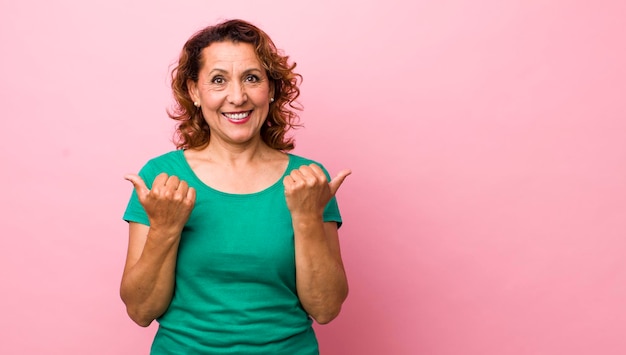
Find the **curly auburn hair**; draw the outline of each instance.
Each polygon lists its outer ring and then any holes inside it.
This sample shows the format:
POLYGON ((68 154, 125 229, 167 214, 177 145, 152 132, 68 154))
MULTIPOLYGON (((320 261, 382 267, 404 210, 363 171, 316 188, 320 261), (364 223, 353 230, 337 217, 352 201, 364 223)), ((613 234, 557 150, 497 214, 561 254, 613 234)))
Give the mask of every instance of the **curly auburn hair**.
POLYGON ((174 142, 178 149, 183 149, 204 147, 209 143, 210 135, 210 129, 204 118, 201 110, 195 107, 187 86, 187 80, 197 82, 199 72, 203 64, 202 50, 214 42, 222 42, 227 41, 249 43, 253 45, 256 55, 264 68, 274 90, 274 102, 270 104, 268 116, 261 129, 261 138, 271 148, 284 151, 288 151, 294 148, 294 139, 286 136, 287 131, 293 128, 299 127, 298 121, 299 117, 293 110, 301 110, 301 106, 293 104, 300 93, 298 85, 303 76, 294 72, 297 63, 288 63, 289 57, 280 53, 271 39, 265 32, 250 23, 238 19, 234 19, 204 28, 193 35, 184 45, 177 64, 171 73, 171 85, 175 102, 172 109, 167 111, 169 117, 179 122, 176 128, 174 142))

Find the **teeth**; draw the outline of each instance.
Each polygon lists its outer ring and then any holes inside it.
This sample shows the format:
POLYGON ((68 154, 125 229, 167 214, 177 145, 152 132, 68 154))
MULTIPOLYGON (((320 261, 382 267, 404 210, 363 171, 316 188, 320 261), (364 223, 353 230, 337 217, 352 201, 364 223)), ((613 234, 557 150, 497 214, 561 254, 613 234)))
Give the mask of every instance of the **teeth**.
POLYGON ((228 113, 223 114, 230 119, 236 120, 240 120, 245 118, 248 116, 249 112, 245 112, 243 113, 238 113, 234 114, 228 113))

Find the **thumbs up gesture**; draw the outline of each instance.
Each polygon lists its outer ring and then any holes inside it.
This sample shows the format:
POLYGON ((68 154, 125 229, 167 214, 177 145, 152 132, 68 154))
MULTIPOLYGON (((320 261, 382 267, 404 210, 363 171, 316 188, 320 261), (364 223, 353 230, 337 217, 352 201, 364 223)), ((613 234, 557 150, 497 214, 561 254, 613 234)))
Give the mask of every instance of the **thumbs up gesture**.
POLYGON ((315 164, 306 165, 294 170, 283 179, 287 206, 293 216, 302 216, 306 215, 320 217, 323 215, 324 208, 340 187, 347 176, 352 172, 348 169, 342 170, 329 182, 323 170, 315 164))
POLYGON ((142 178, 134 174, 128 174, 124 178, 132 183, 137 193, 139 201, 144 208, 149 218, 151 229, 160 229, 167 233, 179 234, 182 230, 190 215, 195 203, 196 193, 195 189, 175 176, 169 176, 164 173, 160 173, 154 180, 151 189, 148 189, 142 178))

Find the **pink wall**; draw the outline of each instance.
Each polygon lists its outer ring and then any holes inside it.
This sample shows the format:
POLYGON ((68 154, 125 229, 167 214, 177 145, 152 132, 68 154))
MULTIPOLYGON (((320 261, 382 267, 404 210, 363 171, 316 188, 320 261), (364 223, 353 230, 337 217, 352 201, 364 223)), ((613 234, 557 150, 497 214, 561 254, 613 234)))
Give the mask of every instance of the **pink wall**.
POLYGON ((137 170, 148 158, 169 150, 172 125, 163 113, 170 100, 166 70, 191 32, 222 18, 242 17, 262 26, 296 62, 305 79, 302 89, 305 129, 297 132, 298 153, 324 162, 332 173, 349 166, 354 171, 339 192, 345 223, 340 235, 352 291, 340 317, 330 325, 317 327, 323 354, 438 354, 534 354, 626 354, 626 264, 624 256, 626 245, 626 8, 623 1, 394 1, 262 2, 226 1, 31 1, 0 2, 0 82, 3 128, 0 142, 2 227, 0 354, 146 354, 155 328, 137 328, 126 316, 117 290, 126 248, 126 224, 120 219, 131 187, 121 176, 137 170))

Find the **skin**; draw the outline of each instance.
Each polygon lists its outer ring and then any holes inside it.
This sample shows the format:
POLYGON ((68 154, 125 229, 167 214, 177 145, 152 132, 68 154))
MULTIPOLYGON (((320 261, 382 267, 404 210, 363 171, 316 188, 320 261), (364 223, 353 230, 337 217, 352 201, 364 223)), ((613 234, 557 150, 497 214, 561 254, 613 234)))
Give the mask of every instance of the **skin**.
MULTIPOLYGON (((251 44, 225 41, 212 44, 203 50, 203 64, 197 82, 188 81, 189 92, 193 100, 198 103, 211 130, 211 140, 205 148, 185 150, 185 157, 197 176, 206 184, 218 190, 230 193, 243 194, 261 191, 279 180, 288 165, 288 155, 267 146, 260 137, 260 130, 267 116, 273 91, 251 44)), ((124 177, 133 184, 141 203, 148 215, 150 226, 129 222, 129 246, 120 291, 130 317, 139 325, 146 326, 165 312, 172 298, 175 280, 176 257, 182 230, 194 206, 196 191, 175 176, 160 175, 156 177, 150 190, 138 175, 130 174, 124 177)), ((293 220, 296 264, 296 285, 299 298, 305 310, 320 324, 328 323, 338 315, 348 292, 348 286, 341 256, 336 222, 323 222, 323 209, 351 172, 345 169, 329 182, 319 165, 311 164, 292 171, 283 180, 286 201, 293 220)))

